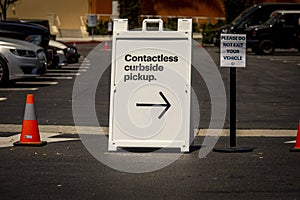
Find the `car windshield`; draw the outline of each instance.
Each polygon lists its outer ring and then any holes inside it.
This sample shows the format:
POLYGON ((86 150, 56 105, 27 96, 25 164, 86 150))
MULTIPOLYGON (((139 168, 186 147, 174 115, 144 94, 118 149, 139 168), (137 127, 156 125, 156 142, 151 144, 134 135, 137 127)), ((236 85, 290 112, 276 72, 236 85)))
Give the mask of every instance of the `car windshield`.
POLYGON ((265 23, 265 25, 272 25, 276 23, 280 17, 281 15, 278 13, 274 13, 276 14, 271 14, 271 18, 268 19, 265 23))
POLYGON ((242 12, 243 13, 239 13, 241 14, 237 16, 231 23, 233 25, 238 25, 243 22, 245 18, 249 15, 255 11, 253 10, 257 10, 254 8, 258 8, 255 6, 251 6, 253 7, 250 7, 242 12))

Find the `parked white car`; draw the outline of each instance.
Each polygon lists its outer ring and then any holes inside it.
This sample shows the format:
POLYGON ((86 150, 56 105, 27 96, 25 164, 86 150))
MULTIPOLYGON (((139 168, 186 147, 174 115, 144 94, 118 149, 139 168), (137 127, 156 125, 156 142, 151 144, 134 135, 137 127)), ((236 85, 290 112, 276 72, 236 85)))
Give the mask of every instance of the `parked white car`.
POLYGON ((0 37, 0 85, 7 83, 10 80, 18 79, 28 77, 32 77, 40 75, 45 74, 47 70, 47 59, 46 54, 43 48, 34 44, 25 41, 7 38, 0 37))

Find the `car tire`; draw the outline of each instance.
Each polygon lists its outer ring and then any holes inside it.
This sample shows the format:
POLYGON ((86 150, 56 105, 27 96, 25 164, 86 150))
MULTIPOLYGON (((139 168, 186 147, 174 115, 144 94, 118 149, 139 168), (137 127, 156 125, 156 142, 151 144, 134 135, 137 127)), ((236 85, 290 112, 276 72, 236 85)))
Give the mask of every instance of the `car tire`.
POLYGON ((274 43, 270 40, 264 40, 260 42, 259 48, 259 52, 262 54, 272 54, 274 51, 274 43))
POLYGON ((1 86, 7 84, 9 79, 9 73, 7 63, 2 59, 0 59, 0 84, 1 86))

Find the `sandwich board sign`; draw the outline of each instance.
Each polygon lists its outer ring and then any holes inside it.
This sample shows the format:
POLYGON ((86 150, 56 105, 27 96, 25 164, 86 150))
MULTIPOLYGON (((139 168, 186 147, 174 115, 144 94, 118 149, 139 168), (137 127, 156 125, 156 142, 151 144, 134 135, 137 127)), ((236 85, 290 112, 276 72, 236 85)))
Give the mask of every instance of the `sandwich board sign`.
POLYGON ((163 21, 159 19, 146 19, 143 21, 142 30, 132 31, 128 30, 128 19, 115 19, 113 25, 112 52, 111 75, 110 106, 109 138, 108 151, 115 151, 119 148, 179 148, 183 152, 189 151, 189 147, 193 138, 190 121, 191 109, 191 67, 192 45, 192 23, 191 19, 178 19, 178 31, 163 31, 163 21), (153 29, 153 25, 158 25, 159 28, 153 29))
POLYGON ((221 34, 220 42, 221 40, 220 47, 221 52, 220 55, 220 59, 221 67, 245 67, 246 65, 246 35, 244 34, 221 34))

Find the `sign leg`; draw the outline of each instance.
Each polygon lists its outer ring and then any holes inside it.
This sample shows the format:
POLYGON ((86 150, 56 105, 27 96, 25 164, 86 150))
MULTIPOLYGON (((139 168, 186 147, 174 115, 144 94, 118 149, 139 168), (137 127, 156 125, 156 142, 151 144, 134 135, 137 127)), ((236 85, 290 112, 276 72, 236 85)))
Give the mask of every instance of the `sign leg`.
POLYGON ((253 151, 254 148, 252 147, 237 147, 236 144, 236 69, 235 67, 231 67, 230 70, 230 147, 228 148, 214 148, 214 151, 217 152, 231 153, 240 152, 249 152, 253 151))
POLYGON ((230 68, 230 147, 236 147, 236 69, 237 68, 234 67, 230 68))

